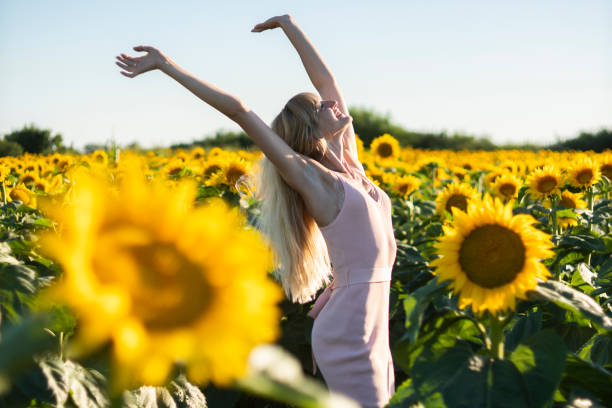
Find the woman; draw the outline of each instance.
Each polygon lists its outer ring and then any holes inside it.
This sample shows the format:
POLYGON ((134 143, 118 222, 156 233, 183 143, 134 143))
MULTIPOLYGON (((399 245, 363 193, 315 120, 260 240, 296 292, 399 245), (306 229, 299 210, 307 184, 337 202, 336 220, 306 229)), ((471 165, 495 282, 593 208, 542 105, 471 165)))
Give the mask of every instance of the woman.
POLYGON ((315 303, 310 315, 316 318, 312 333, 313 354, 329 388, 353 398, 366 407, 383 407, 394 391, 393 367, 388 342, 388 313, 391 270, 395 257, 396 248, 391 221, 391 207, 389 197, 367 178, 357 156, 357 149, 350 116, 334 77, 314 47, 288 14, 271 18, 253 28, 253 33, 281 27, 297 51, 312 82, 320 96, 304 93, 293 96, 269 127, 239 99, 190 74, 158 50, 148 46, 137 46, 133 50, 148 52, 143 57, 118 56, 117 65, 123 69, 122 74, 131 78, 156 68, 173 78, 201 99, 237 123, 264 153, 258 182, 262 203, 261 228, 271 240, 278 262, 277 272, 288 296, 301 303, 311 300, 319 289, 328 282, 330 269, 334 279, 315 303))

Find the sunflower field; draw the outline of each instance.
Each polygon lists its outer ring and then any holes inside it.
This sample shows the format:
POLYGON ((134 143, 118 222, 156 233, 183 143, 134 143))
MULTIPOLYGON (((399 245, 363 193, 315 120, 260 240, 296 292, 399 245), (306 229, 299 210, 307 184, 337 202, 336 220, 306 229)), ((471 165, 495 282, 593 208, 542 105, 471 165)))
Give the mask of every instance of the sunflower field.
MULTIPOLYGON (((313 304, 290 304, 274 279, 273 257, 266 239, 256 230, 260 204, 254 174, 261 156, 260 152, 199 149, 140 153, 115 149, 83 155, 0 157, 0 407, 358 407, 352 400, 326 391, 320 372, 313 376, 310 337, 313 320, 306 315, 313 304)), ((393 201, 393 222, 398 249, 392 280, 389 326, 397 388, 389 407, 604 407, 612 402, 612 187, 612 153, 499 150, 495 151, 427 151, 401 147, 390 134, 375 138, 366 150, 357 136, 359 155, 369 178, 386 191, 393 201)))

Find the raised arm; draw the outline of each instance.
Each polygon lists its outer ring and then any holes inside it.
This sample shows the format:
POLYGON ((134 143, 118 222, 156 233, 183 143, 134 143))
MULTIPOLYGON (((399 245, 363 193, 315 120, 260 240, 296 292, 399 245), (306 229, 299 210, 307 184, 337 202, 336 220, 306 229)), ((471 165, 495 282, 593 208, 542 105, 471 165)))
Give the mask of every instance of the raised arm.
POLYGON ((117 57, 116 64, 124 70, 120 73, 130 78, 152 70, 158 69, 174 79, 199 98, 238 124, 257 145, 271 162, 278 168, 280 173, 288 184, 297 191, 306 195, 311 194, 312 184, 316 178, 317 172, 313 163, 304 156, 297 153, 251 110, 245 106, 241 100, 198 78, 185 70, 154 47, 146 46, 136 46, 133 50, 147 52, 147 55, 140 57, 131 57, 125 54, 117 57))
MULTIPOLYGON (((305 34, 295 22, 291 16, 287 14, 280 16, 272 17, 264 22, 256 25, 251 32, 259 32, 280 27, 284 32, 298 53, 305 69, 313 85, 317 90, 322 99, 328 99, 337 101, 339 109, 348 116, 348 109, 342 96, 335 78, 321 56, 305 34)), ((349 126, 343 135, 343 138, 353 159, 358 163, 356 142, 354 135, 353 127, 349 126)))

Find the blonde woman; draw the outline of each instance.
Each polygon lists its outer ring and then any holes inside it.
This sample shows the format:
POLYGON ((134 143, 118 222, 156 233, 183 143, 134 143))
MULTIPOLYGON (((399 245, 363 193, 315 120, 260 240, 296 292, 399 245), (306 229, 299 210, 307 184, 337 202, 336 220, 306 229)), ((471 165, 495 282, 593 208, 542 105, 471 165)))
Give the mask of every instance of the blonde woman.
POLYGON ((395 258, 396 246, 391 221, 391 205, 388 196, 368 179, 358 159, 352 120, 334 77, 312 44, 290 16, 285 15, 271 18, 253 28, 253 33, 280 27, 296 49, 311 80, 319 95, 304 92, 291 98, 269 127, 239 99, 190 74, 157 49, 149 46, 136 46, 133 50, 147 52, 144 56, 134 57, 121 53, 116 62, 125 77, 133 78, 145 72, 158 69, 173 78, 201 99, 237 123, 265 154, 258 177, 259 195, 262 202, 261 227, 270 240, 277 258, 277 274, 287 294, 293 301, 303 303, 310 301, 322 286, 329 284, 309 314, 315 318, 312 334, 313 355, 329 388, 353 398, 365 407, 383 407, 394 392, 394 377, 388 335, 388 316, 391 269, 395 258), (331 273, 334 282, 328 284, 331 273))

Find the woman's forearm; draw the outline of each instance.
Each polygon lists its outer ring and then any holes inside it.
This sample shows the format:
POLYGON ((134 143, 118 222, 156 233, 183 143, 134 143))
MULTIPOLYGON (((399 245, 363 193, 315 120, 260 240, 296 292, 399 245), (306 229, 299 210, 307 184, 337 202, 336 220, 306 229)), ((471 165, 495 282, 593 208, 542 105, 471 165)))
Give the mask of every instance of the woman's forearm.
POLYGON ((245 108, 241 101, 237 98, 196 77, 168 58, 159 69, 178 82, 199 98, 234 121, 240 113, 244 112, 245 108))
POLYGON ((290 16, 286 16, 281 22, 281 26, 284 32, 298 53, 301 59, 305 69, 313 85, 318 89, 334 82, 334 78, 330 70, 321 57, 314 46, 303 32, 290 16))

